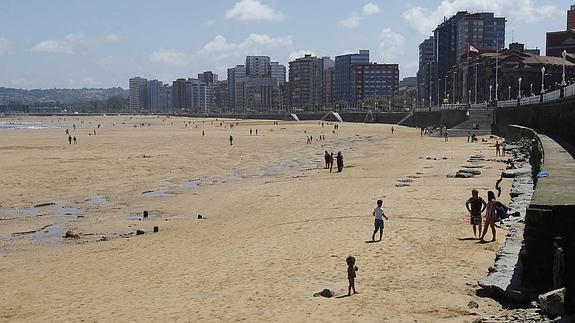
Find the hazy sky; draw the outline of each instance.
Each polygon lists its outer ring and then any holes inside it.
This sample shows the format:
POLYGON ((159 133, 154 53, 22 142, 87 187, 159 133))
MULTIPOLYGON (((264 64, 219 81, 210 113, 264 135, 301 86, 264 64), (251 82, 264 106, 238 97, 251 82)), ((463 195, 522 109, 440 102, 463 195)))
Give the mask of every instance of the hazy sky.
POLYGON ((26 88, 127 87, 129 77, 140 76, 170 82, 179 77, 195 77, 197 73, 207 70, 214 70, 222 79, 226 79, 226 68, 243 63, 245 55, 256 54, 267 55, 287 66, 287 62, 306 53, 332 57, 339 54, 356 52, 360 49, 369 49, 371 61, 400 64, 401 77, 416 76, 419 43, 427 37, 444 16, 449 16, 458 10, 479 11, 492 11, 507 18, 507 44, 513 38, 531 47, 545 48, 545 32, 566 29, 566 11, 571 3, 567 0, 365 0, 165 0, 161 1, 131 0, 0 0, 0 86, 26 88))

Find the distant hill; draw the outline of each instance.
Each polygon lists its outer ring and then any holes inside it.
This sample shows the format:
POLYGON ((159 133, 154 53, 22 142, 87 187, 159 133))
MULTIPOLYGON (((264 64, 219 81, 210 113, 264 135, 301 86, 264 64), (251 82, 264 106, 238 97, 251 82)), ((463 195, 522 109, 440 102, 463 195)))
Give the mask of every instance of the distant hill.
POLYGON ((128 99, 128 91, 119 87, 103 89, 86 88, 78 89, 33 89, 29 90, 0 87, 0 105, 5 104, 23 104, 27 105, 50 104, 59 103, 65 105, 73 104, 90 101, 102 100, 106 100, 111 97, 116 96, 128 99))

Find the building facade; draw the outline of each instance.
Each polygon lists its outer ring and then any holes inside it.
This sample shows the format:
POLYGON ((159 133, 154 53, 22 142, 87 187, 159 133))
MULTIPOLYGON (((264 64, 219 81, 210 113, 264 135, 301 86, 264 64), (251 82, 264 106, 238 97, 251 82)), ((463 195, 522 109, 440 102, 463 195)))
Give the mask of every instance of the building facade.
POLYGON ((218 81, 218 75, 214 73, 211 71, 205 71, 205 72, 198 74, 198 80, 206 84, 210 84, 215 83, 218 81))
POLYGON ((215 107, 221 112, 229 112, 228 101, 228 82, 229 81, 226 80, 222 81, 218 81, 216 84, 214 98, 215 96, 215 107))
POLYGON ((419 68, 417 74, 417 103, 421 102, 422 106, 428 106, 431 101, 431 95, 433 82, 434 42, 433 35, 419 44, 419 68))
POLYGON ((233 68, 228 69, 228 106, 231 111, 235 112, 239 112, 243 111, 244 107, 244 99, 243 87, 244 83, 243 81, 246 77, 246 67, 243 65, 237 65, 233 68))
MULTIPOLYGON (((335 58, 335 101, 337 102, 344 101, 348 103, 354 102, 353 76, 352 69, 354 65, 361 64, 369 64, 369 50, 361 50, 356 54, 349 54, 337 56, 335 58)), ((291 67, 290 72, 291 74, 291 67)))
POLYGON ((355 92, 353 95, 355 102, 360 102, 370 98, 391 98, 399 93, 399 68, 398 64, 383 64, 372 63, 368 64, 358 64, 353 66, 353 81, 355 92))
POLYGON ((323 60, 317 57, 306 54, 303 58, 299 58, 293 61, 289 62, 290 107, 290 108, 301 109, 305 111, 312 111, 317 110, 322 107, 323 85, 323 60))
POLYGON ((565 31, 549 32, 546 35, 546 56, 552 56, 561 57, 564 49, 569 54, 575 55, 575 5, 572 5, 567 13, 567 27, 565 31))
POLYGON ((278 62, 272 62, 270 63, 271 77, 277 80, 278 85, 285 83, 286 79, 286 67, 278 62))
POLYGON ((246 75, 250 77, 268 77, 271 75, 270 66, 270 56, 247 56, 245 62, 246 71, 246 75))
POLYGON ((188 104, 187 99, 188 95, 186 94, 187 90, 187 83, 186 79, 181 78, 176 80, 172 84, 172 104, 174 108, 179 109, 189 109, 191 106, 186 105, 188 104))
MULTIPOLYGON (((434 31, 433 39, 434 43, 434 48, 433 73, 432 78, 434 86, 432 88, 432 101, 436 103, 442 102, 448 90, 446 83, 448 76, 448 72, 457 62, 460 58, 468 55, 469 47, 472 46, 480 51, 495 51, 503 48, 505 43, 505 18, 501 17, 496 17, 491 13, 481 13, 471 14, 465 11, 460 11, 453 16, 441 23, 434 31)), ((465 89, 467 84, 462 84, 465 89)))
POLYGON ((164 84, 160 87, 159 102, 159 107, 160 111, 165 112, 169 111, 169 110, 172 106, 172 88, 173 87, 168 84, 164 84))
POLYGON ((534 95, 539 95, 542 91, 542 81, 543 83, 543 93, 557 89, 561 82, 563 65, 565 66, 567 79, 575 79, 575 64, 558 57, 536 55, 520 49, 520 46, 515 49, 505 49, 499 52, 490 52, 477 55, 469 59, 462 58, 450 70, 447 84, 449 89, 447 94, 450 98, 450 103, 479 103, 515 99, 519 96, 523 97, 534 95), (467 88, 462 87, 464 83, 470 84, 467 88), (545 66, 545 74, 540 70, 545 66), (461 81, 467 76, 466 82, 461 81))
POLYGON ((145 108, 151 112, 156 113, 160 108, 160 89, 163 85, 162 82, 155 79, 156 80, 149 80, 147 83, 146 99, 147 103, 145 108))
POLYGON ((139 77, 129 78, 129 109, 139 111, 144 110, 146 105, 147 79, 139 77))
POLYGON ((327 110, 333 109, 335 102, 335 61, 328 57, 322 57, 323 65, 323 84, 322 94, 323 108, 327 110))

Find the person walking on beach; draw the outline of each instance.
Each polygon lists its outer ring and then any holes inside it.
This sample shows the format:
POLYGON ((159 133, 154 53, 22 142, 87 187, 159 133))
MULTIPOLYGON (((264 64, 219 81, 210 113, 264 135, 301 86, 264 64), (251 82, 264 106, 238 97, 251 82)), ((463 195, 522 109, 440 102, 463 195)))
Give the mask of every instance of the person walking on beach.
POLYGON ((394 132, 394 128, 392 125, 391 130, 391 131, 392 136, 394 132))
POLYGON ((448 142, 448 131, 446 128, 444 131, 444 138, 445 140, 443 141, 448 142))
POLYGON ((496 214, 496 202, 495 195, 493 191, 488 191, 488 202, 486 208, 485 224, 484 225, 483 232, 480 238, 480 242, 485 242, 484 238, 486 234, 489 226, 491 227, 492 233, 492 238, 491 242, 496 241, 496 234, 495 223, 497 219, 496 214))
POLYGON ((565 272, 565 267, 563 245, 563 241, 561 237, 554 237, 553 240, 554 251, 553 254, 553 283, 554 289, 558 289, 563 287, 563 279, 565 272))
POLYGON ((377 205, 372 214, 374 217, 374 225, 375 229, 372 235, 372 241, 375 241, 375 236, 379 229, 379 240, 377 241, 381 241, 382 239, 383 232, 384 228, 384 222, 383 218, 387 219, 388 220, 387 216, 385 215, 382 209, 382 205, 383 201, 381 200, 377 200, 377 205))
POLYGON ((202 130, 202 136, 205 136, 205 132, 206 131, 202 130))
POLYGON ((249 131, 250 135, 251 137, 252 135, 252 129, 251 127, 249 131))
POLYGON ((501 150, 501 156, 503 156, 504 158, 505 154, 505 149, 506 145, 505 141, 502 141, 501 146, 500 144, 501 150))
POLYGON ((469 143, 471 138, 471 134, 469 131, 467 134, 467 143, 469 143))
POLYGON ((77 144, 77 140, 75 136, 74 135, 73 140, 74 144, 77 144))
POLYGON ((255 134, 257 137, 258 133, 258 129, 255 129, 255 134))
POLYGON ((357 292, 355 288, 355 284, 356 272, 358 271, 358 267, 355 265, 356 259, 352 256, 348 256, 346 259, 347 266, 347 271, 349 284, 348 289, 348 296, 352 295, 351 294, 351 290, 352 290, 355 295, 357 292))
POLYGON ((336 157, 337 163, 337 171, 338 173, 342 171, 344 167, 343 158, 341 151, 339 152, 338 152, 336 157))
POLYGON ((329 164, 330 173, 332 173, 333 166, 334 162, 334 157, 332 152, 330 155, 329 163, 330 165, 329 164))
POLYGON ((472 191, 472 197, 468 199, 465 205, 467 209, 471 216, 471 220, 470 222, 473 227, 474 238, 477 238, 477 233, 481 234, 482 226, 482 221, 481 214, 485 209, 487 205, 483 199, 478 196, 478 192, 475 188, 472 191), (479 232, 476 231, 476 226, 478 226, 479 232))
POLYGON ((325 169, 328 169, 330 166, 330 155, 327 150, 326 152, 325 150, 324 160, 325 158, 325 169))
POLYGON ((496 156, 500 156, 500 145, 498 141, 497 140, 495 144, 496 152, 496 156))
POLYGON ((66 135, 69 135, 69 129, 66 129, 66 135))
POLYGON ((230 146, 233 145, 233 136, 230 135, 229 138, 230 146))
POLYGON ((72 137, 70 134, 68 137, 69 144, 72 144, 72 137))

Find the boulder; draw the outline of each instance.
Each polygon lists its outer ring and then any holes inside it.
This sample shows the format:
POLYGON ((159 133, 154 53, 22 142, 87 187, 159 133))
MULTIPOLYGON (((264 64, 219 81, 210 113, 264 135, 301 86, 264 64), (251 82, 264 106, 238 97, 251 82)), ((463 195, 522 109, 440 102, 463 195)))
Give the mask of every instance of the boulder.
POLYGON ((469 301, 467 305, 469 309, 470 308, 479 308, 479 304, 476 302, 472 300, 470 301, 469 301))
POLYGON ((136 230, 136 235, 141 235, 145 234, 145 231, 141 230, 136 230))
POLYGON ((470 178, 474 176, 473 174, 466 172, 464 172, 458 171, 455 176, 457 178, 470 178))
POLYGON ((314 297, 322 296, 323 297, 330 298, 334 296, 335 296, 335 292, 332 291, 328 289, 325 289, 318 293, 314 293, 314 297))
POLYGON ((457 172, 468 173, 469 173, 473 175, 481 175, 481 171, 473 169, 462 169, 457 172))
POLYGON ((65 234, 65 238, 76 239, 80 238, 80 235, 72 230, 68 230, 65 234))
POLYGON ((551 317, 555 317, 564 314, 565 310, 565 287, 560 289, 554 290, 544 294, 539 295, 538 300, 539 298, 539 303, 542 310, 551 317))

